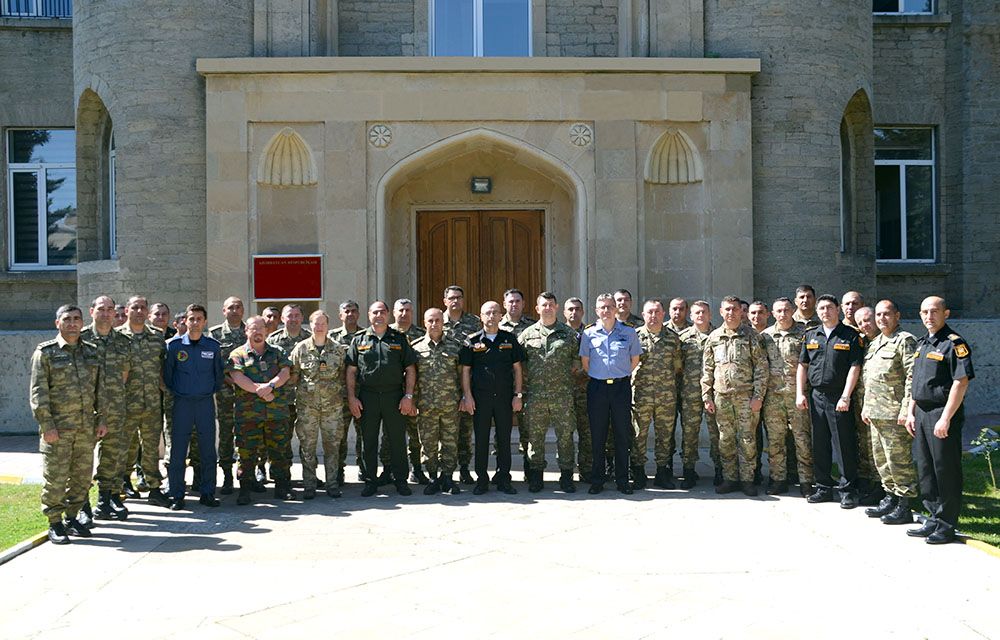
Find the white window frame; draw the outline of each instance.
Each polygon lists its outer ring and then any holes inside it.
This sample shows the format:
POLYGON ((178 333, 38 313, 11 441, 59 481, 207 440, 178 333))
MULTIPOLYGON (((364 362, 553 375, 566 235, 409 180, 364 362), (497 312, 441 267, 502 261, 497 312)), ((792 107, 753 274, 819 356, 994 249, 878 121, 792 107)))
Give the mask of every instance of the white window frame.
MULTIPOLYGON (((46 171, 53 170, 77 169, 75 163, 18 163, 10 162, 8 157, 6 172, 7 196, 8 248, 9 270, 24 271, 33 271, 52 270, 71 271, 76 270, 77 265, 48 265, 48 244, 46 216, 42 215, 47 212, 46 171), (13 178, 14 173, 36 173, 38 182, 37 207, 38 255, 40 260, 35 263, 21 263, 15 262, 16 253, 15 248, 14 207, 13 178)), ((25 128, 7 128, 7 134, 4 138, 5 150, 9 153, 11 133, 15 131, 32 130, 74 130, 66 127, 37 127, 25 128)))
POLYGON ((114 139, 114 132, 112 131, 109 141, 108 164, 108 228, 108 253, 110 259, 117 259, 118 255, 117 250, 116 194, 116 151, 114 139))
MULTIPOLYGON (((473 4, 473 57, 486 57, 483 52, 483 0, 471 0, 473 4)), ((449 56, 438 56, 435 52, 435 0, 428 0, 428 6, 429 49, 431 56, 444 57, 449 56)), ((527 15, 527 40, 528 48, 526 57, 533 57, 532 26, 532 0, 525 0, 527 15)))
POLYGON ((930 135, 931 147, 931 159, 925 160, 875 159, 875 166, 898 166, 900 191, 900 214, 901 258, 877 259, 878 263, 909 263, 932 264, 937 262, 938 251, 937 188, 936 163, 936 132, 933 127, 901 126, 884 125, 874 127, 874 129, 904 129, 928 131, 930 135), (907 258, 907 225, 906 170, 907 166, 931 166, 931 192, 932 258, 907 258))
MULTIPOLYGON (((931 5, 931 11, 907 11, 900 9, 893 11, 873 12, 873 15, 886 15, 890 16, 899 15, 936 15, 937 11, 937 0, 932 0, 931 5)), ((899 7, 903 0, 897 0, 897 7, 899 7)))

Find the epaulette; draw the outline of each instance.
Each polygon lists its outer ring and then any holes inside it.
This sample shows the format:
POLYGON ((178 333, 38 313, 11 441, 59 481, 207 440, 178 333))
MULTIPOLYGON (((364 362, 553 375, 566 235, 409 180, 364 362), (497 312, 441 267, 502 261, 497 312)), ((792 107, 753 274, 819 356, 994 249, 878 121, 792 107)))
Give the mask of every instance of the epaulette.
POLYGON ((957 334, 953 333, 948 335, 948 339, 954 342, 963 340, 963 338, 957 334))
POLYGON ((588 329, 596 325, 598 323, 595 321, 584 326, 583 329, 588 329))
POLYGON ((48 346, 59 343, 58 342, 58 340, 54 338, 43 342, 39 344, 38 343, 37 349, 41 350, 42 349, 48 346))

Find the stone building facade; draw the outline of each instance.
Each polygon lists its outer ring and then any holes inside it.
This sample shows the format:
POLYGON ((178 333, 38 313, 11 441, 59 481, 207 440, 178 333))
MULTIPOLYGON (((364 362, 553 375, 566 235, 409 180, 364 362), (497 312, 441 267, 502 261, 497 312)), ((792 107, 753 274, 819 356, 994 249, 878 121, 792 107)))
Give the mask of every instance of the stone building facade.
MULTIPOLYGON (((440 277, 477 279, 476 295, 491 297, 506 283, 592 299, 600 291, 625 286, 636 296, 775 298, 808 281, 822 293, 858 289, 869 299, 892 296, 910 317, 928 292, 946 292, 954 315, 970 322, 998 316, 1000 280, 994 273, 1000 245, 995 128, 1000 7, 991 1, 935 0, 920 14, 874 13, 868 2, 805 3, 787 0, 525 0, 520 35, 525 50, 513 57, 490 57, 491 23, 478 17, 469 56, 440 56, 448 26, 432 0, 110 0, 73 3, 72 19, 8 15, 0 16, 0 168, 5 176, 0 259, 0 326, 7 331, 47 327, 53 307, 108 291, 118 299, 140 291, 177 309, 191 301, 207 301, 213 313, 230 293, 253 300, 252 256, 262 254, 322 255, 322 297, 307 304, 331 308, 341 298, 414 297, 422 308, 440 302, 433 292, 440 277), (72 128, 76 138, 76 269, 25 268, 14 261, 15 225, 9 131, 72 128), (920 259, 886 258, 887 218, 876 175, 897 150, 876 148, 875 130, 926 132, 930 157, 914 175, 929 175, 926 228, 915 232, 934 248, 920 259), (293 173, 262 173, 280 146, 302 163, 293 173), (474 175, 492 179, 488 194, 469 189, 474 175)), ((468 0, 478 16, 489 15, 488 0, 468 0)))

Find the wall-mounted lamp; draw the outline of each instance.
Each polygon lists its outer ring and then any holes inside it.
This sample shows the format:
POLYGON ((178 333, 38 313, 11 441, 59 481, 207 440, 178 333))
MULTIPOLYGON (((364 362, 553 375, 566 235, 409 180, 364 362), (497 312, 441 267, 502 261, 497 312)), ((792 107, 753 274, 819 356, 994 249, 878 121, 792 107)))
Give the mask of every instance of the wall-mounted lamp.
POLYGON ((471 190, 473 193, 484 194, 492 193, 492 181, 490 177, 473 177, 471 180, 471 190))

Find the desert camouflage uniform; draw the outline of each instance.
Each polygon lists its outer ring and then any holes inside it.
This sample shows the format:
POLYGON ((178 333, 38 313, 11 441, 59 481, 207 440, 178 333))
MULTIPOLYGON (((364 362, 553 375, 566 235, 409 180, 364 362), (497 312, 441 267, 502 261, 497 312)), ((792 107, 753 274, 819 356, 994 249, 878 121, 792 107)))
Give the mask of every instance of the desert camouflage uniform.
MULTIPOLYGON (((420 417, 404 416, 406 421, 407 445, 410 463, 415 467, 420 466, 421 454, 421 448, 418 424, 420 417)), ((381 435, 379 455, 380 461, 386 469, 390 466, 389 451, 386 431, 382 430, 381 435)), ((411 345, 426 334, 426 330, 412 323, 405 332, 401 331, 407 338, 411 345)), ((397 323, 391 323, 389 327, 400 332, 397 323)))
MULTIPOLYGON (((286 356, 290 359, 292 351, 298 343, 311 338, 312 334, 307 328, 301 327, 298 335, 293 337, 289 335, 286 328, 282 327, 271 334, 265 339, 267 343, 282 350, 286 356)), ((292 441, 291 433, 295 426, 297 418, 296 397, 297 381, 293 375, 283 387, 289 410, 289 419, 287 423, 289 431, 287 439, 288 449, 285 453, 288 460, 292 459, 291 445, 292 441)))
POLYGON ((749 404, 752 398, 765 398, 768 374, 768 360, 759 336, 749 327, 741 326, 733 331, 724 326, 713 331, 706 340, 703 355, 702 396, 703 402, 714 401, 719 428, 719 447, 725 481, 753 482, 756 451, 755 431, 760 412, 751 411, 749 404))
POLYGON ((649 426, 653 423, 655 438, 654 457, 657 468, 672 466, 672 453, 675 449, 674 434, 677 400, 677 381, 683 370, 683 361, 680 339, 674 331, 664 327, 656 335, 643 325, 636 332, 642 347, 639 364, 632 374, 632 421, 635 440, 632 449, 632 465, 644 467, 646 463, 649 426))
POLYGON ((716 416, 705 412, 701 389, 701 377, 703 373, 703 358, 704 346, 712 329, 705 333, 701 332, 693 325, 683 331, 680 336, 683 365, 679 402, 681 407, 682 439, 681 454, 684 469, 694 469, 699 457, 698 446, 703 416, 708 424, 710 447, 710 458, 716 467, 720 467, 719 446, 719 434, 716 416))
POLYGON ((764 400, 763 411, 768 432, 768 458, 771 478, 779 482, 787 480, 787 432, 791 433, 794 443, 799 480, 803 483, 813 484, 811 424, 807 412, 796 407, 796 379, 802 342, 806 331, 804 324, 793 323, 788 330, 781 330, 777 324, 769 326, 761 334, 769 362, 768 390, 764 400))
POLYGON ((907 417, 909 400, 906 394, 906 379, 912 370, 916 345, 915 337, 903 330, 898 330, 889 337, 880 334, 866 348, 863 374, 865 379, 864 412, 871 422, 872 453, 883 487, 887 493, 909 498, 918 496, 916 471, 912 455, 912 439, 904 426, 898 423, 907 417))
POLYGON ((421 454, 419 461, 431 476, 438 474, 446 478, 451 476, 456 468, 459 430, 459 415, 458 406, 462 393, 460 383, 458 355, 463 344, 452 335, 444 334, 440 342, 435 344, 428 334, 411 343, 417 358, 417 377, 414 395, 419 412, 416 420, 418 425, 421 454))
POLYGON ((344 428, 342 409, 345 395, 344 365, 347 348, 339 342, 328 339, 321 349, 315 345, 312 339, 306 339, 297 343, 289 356, 294 371, 297 375, 295 432, 299 440, 304 488, 315 490, 317 483, 317 443, 322 440, 326 484, 332 489, 335 485, 339 466, 340 450, 344 428))
POLYGON ((539 321, 520 332, 518 340, 524 348, 526 356, 523 366, 526 394, 524 409, 525 422, 534 426, 527 434, 527 453, 529 465, 532 470, 541 471, 546 467, 545 440, 549 425, 554 428, 557 442, 557 462, 561 471, 573 473, 575 461, 573 435, 575 423, 573 414, 567 410, 567 401, 572 395, 575 384, 574 372, 581 367, 579 359, 579 342, 575 331, 564 323, 557 321, 548 327, 539 321))
MULTIPOLYGON (((141 468, 150 490, 161 487, 162 477, 159 466, 159 447, 163 426, 162 401, 161 397, 163 360, 166 350, 163 333, 147 324, 142 332, 136 333, 126 323, 116 329, 130 341, 131 365, 126 386, 126 431, 130 437, 136 432, 138 437, 132 442, 137 445, 141 468)), ((130 447, 125 466, 136 459, 136 447, 130 447)))
MULTIPOLYGON (((482 329, 482 325, 478 316, 464 312, 457 321, 452 321, 447 309, 444 314, 444 332, 451 335, 460 342, 464 342, 468 336, 482 329)), ((461 412, 459 419, 458 464, 464 467, 469 465, 472 459, 473 449, 473 418, 469 413, 461 412)))
MULTIPOLYGON (((231 468, 235 461, 234 443, 235 439, 235 403, 236 393, 234 385, 228 379, 221 389, 215 394, 216 412, 218 427, 218 463, 221 468, 231 468)), ((247 342, 247 338, 243 324, 235 328, 230 327, 227 322, 224 322, 209 329, 209 335, 221 344, 221 357, 224 363, 228 363, 232 351, 247 342)), ((193 450, 190 454, 192 465, 196 465, 197 456, 193 450)))
POLYGON ((72 347, 59 336, 37 346, 31 359, 30 405, 41 435, 52 429, 58 430, 59 440, 50 444, 39 438, 39 450, 43 455, 43 486, 41 494, 42 512, 51 524, 75 517, 87 499, 93 473, 95 430, 101 420, 101 399, 107 396, 100 379, 100 363, 96 346, 82 340, 72 347))
MULTIPOLYGON (((257 461, 265 458, 270 460, 270 473, 277 483, 290 481, 291 459, 288 455, 290 434, 288 429, 289 409, 287 393, 282 385, 273 390, 274 399, 269 403, 254 394, 236 386, 235 420, 236 424, 236 441, 239 458, 239 477, 254 478, 254 467, 257 461)), ((239 346, 231 352, 226 368, 227 375, 239 371, 256 384, 265 383, 277 376, 283 367, 291 367, 291 361, 281 349, 265 343, 264 353, 259 353, 248 345, 239 346)))
MULTIPOLYGON (((345 466, 347 455, 347 443, 350 428, 353 424, 355 431, 355 457, 360 473, 364 476, 363 457, 361 452, 362 440, 357 422, 351 413, 346 397, 346 388, 342 405, 342 416, 343 428, 339 452, 339 470, 345 466)), ((359 325, 356 331, 350 333, 343 325, 335 329, 328 331, 328 338, 348 347, 356 334, 364 331, 364 328, 359 325)), ((377 471, 372 470, 373 474, 377 471)))
POLYGON ((127 473, 128 434, 126 430, 126 381, 131 365, 131 351, 129 341, 123 334, 112 329, 107 335, 101 337, 92 324, 88 324, 81 332, 80 340, 96 346, 102 393, 101 403, 103 420, 107 428, 107 434, 97 444, 97 468, 95 476, 99 491, 112 491, 117 492, 121 489, 122 477, 127 473))

